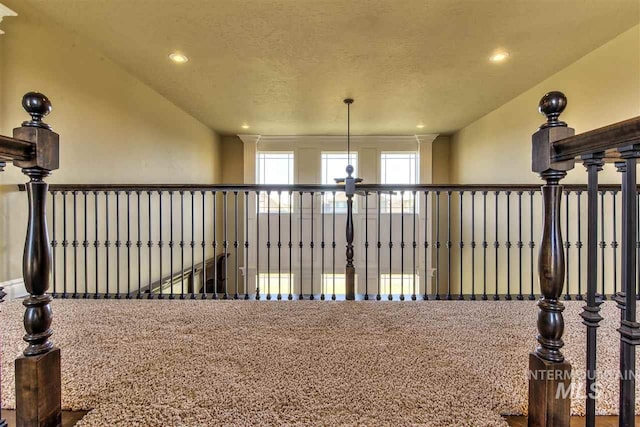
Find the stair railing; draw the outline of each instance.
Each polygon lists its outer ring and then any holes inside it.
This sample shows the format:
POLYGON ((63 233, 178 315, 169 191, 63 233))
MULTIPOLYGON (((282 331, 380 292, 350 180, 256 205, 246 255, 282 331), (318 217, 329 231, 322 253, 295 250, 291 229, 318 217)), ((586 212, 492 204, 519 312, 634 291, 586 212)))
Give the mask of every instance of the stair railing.
POLYGON ((597 292, 597 251, 599 244, 597 240, 598 224, 598 174, 607 159, 614 161, 618 171, 622 174, 621 290, 613 297, 621 311, 620 331, 620 383, 619 426, 635 426, 635 346, 640 343, 640 325, 636 320, 637 278, 636 264, 637 248, 638 194, 636 172, 637 160, 640 156, 640 116, 578 135, 558 118, 567 105, 567 98, 560 92, 550 92, 541 99, 538 110, 548 118, 532 136, 532 168, 547 183, 542 187, 543 201, 543 229, 538 261, 538 275, 542 297, 539 301, 537 349, 529 355, 529 426, 568 426, 570 418, 571 384, 571 366, 562 353, 564 322, 562 313, 565 306, 559 301, 563 291, 565 276, 565 258, 560 216, 563 187, 560 182, 575 165, 576 159, 581 159, 588 173, 587 202, 588 233, 587 240, 587 298, 582 317, 587 330, 586 361, 586 426, 595 426, 595 405, 597 396, 596 373, 596 329, 602 319, 599 313, 601 303, 606 296, 597 292))

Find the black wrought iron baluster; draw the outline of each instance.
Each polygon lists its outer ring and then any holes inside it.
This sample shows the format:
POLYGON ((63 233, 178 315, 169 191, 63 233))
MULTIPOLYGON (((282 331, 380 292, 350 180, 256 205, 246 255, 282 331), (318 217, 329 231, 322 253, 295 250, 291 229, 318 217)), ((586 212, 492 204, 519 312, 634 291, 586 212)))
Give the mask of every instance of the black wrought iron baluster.
POLYGON ((365 191, 364 193, 365 201, 365 244, 364 242, 365 250, 365 291, 364 300, 369 300, 368 289, 368 250, 369 246, 368 235, 368 199, 369 193, 365 191))
POLYGON ((126 204, 127 208, 127 239, 126 243, 127 251, 127 288, 126 299, 131 299, 131 248, 132 244, 131 239, 130 209, 130 191, 126 191, 127 200, 126 204))
POLYGON ((617 281, 617 251, 618 247, 617 234, 617 228, 616 201, 617 191, 611 191, 612 197, 612 238, 611 245, 613 262, 612 265, 613 270, 612 274, 613 278, 613 291, 611 295, 613 297, 617 294, 618 290, 617 281))
POLYGON ((582 246, 583 248, 581 229, 581 197, 582 191, 576 191, 577 201, 577 240, 575 245, 577 250, 577 258, 578 268, 577 272, 578 282, 578 292, 576 296, 576 300, 583 300, 582 289, 582 246))
POLYGON ((483 244, 482 242, 483 250, 483 291, 482 300, 488 300, 487 291, 487 251, 488 247, 487 234, 487 208, 486 197, 488 193, 487 191, 482 191, 483 199, 483 244))
POLYGON ((78 298, 78 256, 77 251, 79 244, 77 233, 77 193, 78 193, 75 189, 72 193, 73 199, 73 240, 72 244, 73 250, 73 257, 74 291, 72 297, 74 299, 78 298))
POLYGON ((388 299, 390 302, 393 298, 392 291, 392 278, 393 274, 392 265, 392 257, 393 243, 392 232, 393 228, 392 224, 393 214, 393 191, 389 191, 389 245, 388 243, 389 250, 389 272, 388 287, 389 285, 388 299))
POLYGON ((518 240, 517 245, 519 253, 519 264, 518 275, 519 273, 518 282, 518 291, 517 300, 523 300, 523 277, 522 273, 523 267, 523 249, 524 245, 522 235, 522 198, 523 192, 521 191, 517 191, 518 199, 518 240))
POLYGON ((85 299, 89 298, 89 273, 88 269, 89 263, 88 249, 90 245, 88 238, 88 192, 83 190, 83 198, 84 236, 83 244, 84 252, 84 289, 83 298, 85 299))
MULTIPOLYGON (((52 249, 52 276, 53 282, 52 293, 52 297, 57 297, 57 275, 56 250, 58 243, 56 239, 56 197, 57 191, 50 191, 52 198, 52 239, 51 243, 52 249)), ((86 261, 85 264, 86 267, 86 261)))
POLYGON ((451 286, 452 282, 451 273, 451 250, 452 246, 451 233, 451 191, 447 191, 447 240, 446 244, 447 250, 447 271, 448 269, 447 292, 446 299, 451 301, 452 297, 451 286))
POLYGON ((459 193, 459 231, 460 235, 459 246, 460 251, 459 256, 459 272, 460 276, 459 278, 460 288, 458 296, 458 300, 464 300, 464 295, 463 291, 464 287, 463 274, 463 251, 464 247, 463 230, 463 212, 464 214, 463 205, 464 191, 461 190, 459 193))
POLYGON ((141 283, 141 273, 142 269, 141 264, 141 253, 142 249, 141 230, 141 192, 136 190, 137 200, 137 240, 136 244, 137 248, 138 268, 137 266, 138 278, 138 282, 137 299, 142 298, 141 283))
POLYGON ((184 272, 185 271, 184 264, 184 248, 185 244, 184 237, 184 191, 180 190, 180 213, 181 211, 180 220, 180 230, 181 238, 180 242, 181 254, 181 265, 180 272, 181 288, 180 299, 185 299, 184 272))
POLYGON ((602 302, 597 296, 597 285, 598 255, 597 251, 598 237, 598 172, 602 170, 603 162, 603 153, 583 157, 583 163, 587 170, 588 176, 587 211, 587 279, 586 304, 583 308, 583 312, 579 315, 583 318, 583 324, 587 327, 586 348, 586 387, 587 393, 585 406, 586 418, 585 426, 595 427, 596 413, 596 396, 593 392, 595 386, 597 373, 596 368, 597 359, 596 355, 597 339, 597 329, 602 318, 599 313, 602 302))
POLYGON ((401 219, 401 261, 401 268, 400 281, 401 287, 400 300, 404 302, 404 250, 405 246, 404 235, 404 191, 400 191, 401 201, 401 213, 400 211, 401 219))
POLYGON ((326 201, 324 192, 320 192, 322 202, 321 209, 321 272, 321 290, 320 299, 325 301, 325 290, 326 286, 325 275, 325 207, 326 201))
POLYGON ((564 192, 566 201, 565 206, 565 229, 566 234, 564 243, 565 253, 565 272, 566 278, 565 285, 565 293, 564 300, 571 300, 570 291, 571 284, 570 279, 570 249, 571 245, 570 240, 570 229, 569 225, 570 223, 569 219, 570 215, 570 191, 567 190, 564 192))
POLYGON ((500 245, 499 238, 499 196, 500 192, 496 190, 495 195, 495 239, 494 243, 495 253, 495 290, 493 298, 495 300, 499 300, 499 249, 500 245))
POLYGON ((94 191, 94 203, 95 233, 95 238, 94 242, 95 254, 95 292, 93 296, 94 300, 99 298, 99 251, 99 247, 100 243, 98 239, 98 211, 98 191, 94 191))
POLYGON ((476 300, 475 287, 475 251, 476 247, 475 234, 475 197, 476 191, 471 191, 471 295, 470 300, 476 300))
MULTIPOLYGON (((190 190, 191 208, 191 238, 190 242, 191 252, 191 271, 188 291, 189 291, 191 300, 196 298, 195 279, 195 244, 196 246, 195 237, 195 192, 190 190)), ((227 264, 226 266, 227 258, 225 256, 225 283, 226 285, 227 264)), ((226 193, 225 195, 225 234, 226 232, 226 193)), ((226 252, 226 246, 225 248, 225 254, 226 252)))
MULTIPOLYGON (((206 289, 207 279, 206 237, 206 191, 201 191, 202 207, 202 240, 201 244, 202 252, 202 279, 200 295, 201 293, 201 299, 206 299, 207 297, 206 289)), ((212 227, 215 227, 215 224, 212 224, 212 227)), ((236 216, 237 214, 237 206, 236 208, 236 216)), ((236 275, 238 270, 236 267, 236 275)), ((194 288, 194 294, 196 291, 194 288)), ((215 256, 214 261, 215 263, 215 256)))
MULTIPOLYGON (((116 240, 115 244, 116 248, 116 290, 115 299, 121 299, 120 280, 120 249, 121 245, 120 236, 120 192, 115 190, 116 204, 116 240)), ((75 207, 75 200, 74 205, 75 207)))
POLYGON ((379 190, 377 193, 377 289, 376 300, 381 300, 381 271, 380 267, 381 263, 381 249, 382 245, 381 240, 381 194, 379 190))
POLYGON ((621 310, 620 335, 620 367, 619 426, 635 426, 636 389, 636 346, 640 344, 640 325, 637 321, 636 286, 636 275, 635 252, 638 214, 636 205, 637 191, 637 162, 640 146, 634 145, 620 149, 624 167, 622 182, 622 265, 621 290, 616 296, 615 300, 621 310))
POLYGON ((607 245, 605 239, 605 225, 604 221, 605 207, 605 191, 600 191, 601 209, 601 239, 600 243, 601 255, 601 297, 603 300, 607 300, 607 296, 605 290, 606 279, 605 270, 606 263, 605 258, 606 247, 607 245))
POLYGON ((63 253, 63 289, 62 298, 68 298, 67 289, 67 272, 68 268, 67 257, 67 249, 68 245, 67 234, 67 214, 66 209, 67 195, 67 191, 62 191, 63 211, 63 239, 62 243, 63 253))
POLYGON ((428 287, 430 272, 429 268, 428 255, 429 244, 428 231, 429 231, 428 224, 429 212, 428 208, 428 204, 429 192, 425 190, 424 195, 424 247, 424 279, 423 300, 428 300, 428 287))
MULTIPOLYGON (((260 219, 260 191, 256 191, 256 300, 260 300, 260 275, 259 265, 260 243, 259 229, 260 219)), ((214 213, 215 211, 215 197, 214 199, 214 213)), ((215 236, 214 239, 215 242, 215 236)), ((217 273, 216 276, 217 279, 217 273)))
POLYGON ((335 259, 336 239, 335 235, 336 227, 336 219, 335 215, 336 211, 335 204, 336 193, 333 191, 332 206, 332 224, 333 228, 332 245, 332 300, 336 300, 335 283, 335 259))
POLYGON ((109 259, 110 255, 110 249, 111 243, 109 239, 109 191, 105 191, 105 244, 105 261, 106 285, 104 298, 107 299, 111 298, 110 291, 110 263, 109 259))
MULTIPOLYGON (((299 261, 300 275, 299 284, 299 300, 303 300, 303 263, 303 193, 301 190, 299 193, 299 261)), ((334 270, 335 268, 335 255, 334 256, 334 270)), ((335 198, 335 192, 334 194, 334 200, 335 198)), ((335 248, 333 252, 335 253, 335 248)))
POLYGON ((534 250, 535 246, 534 235, 534 218, 533 214, 534 210, 534 191, 529 191, 530 201, 530 207, 529 211, 530 213, 530 240, 528 245, 530 250, 530 293, 528 299, 533 301, 535 300, 534 289, 534 250))
MULTIPOLYGON (((239 244, 238 223, 238 191, 234 191, 234 241, 235 272, 234 275, 235 279, 234 294, 234 299, 239 299, 238 286, 238 273, 239 269, 238 260, 238 248, 239 244)), ((207 270, 205 267, 205 263, 204 252, 203 254, 203 269, 207 270)), ((203 229, 204 232, 204 226, 203 229)), ((204 242, 203 245, 204 248, 204 242)))
POLYGON ((174 219, 174 213, 173 200, 174 192, 169 190, 170 215, 170 239, 169 243, 170 253, 170 288, 169 299, 175 299, 174 290, 174 272, 173 268, 174 266, 174 246, 175 246, 173 229, 174 219))
MULTIPOLYGON (((244 217, 245 221, 244 236, 245 237, 244 244, 244 299, 247 300, 249 299, 248 281, 249 273, 249 221, 249 192, 245 190, 244 195, 244 217)), ((214 264, 215 262, 215 253, 214 255, 214 264)), ((215 224, 213 224, 213 228, 215 228, 215 224)))
MULTIPOLYGON (((213 250, 213 255, 214 263, 213 261, 214 271, 212 297, 215 301, 218 299, 218 282, 217 239, 217 191, 212 191, 212 216, 213 240, 212 244, 213 250)), ((259 214, 259 202, 258 191, 256 194, 256 224, 258 224, 259 214)), ((259 299, 259 292, 258 283, 256 283, 256 299, 259 299)), ((258 271, 256 268, 256 282, 258 279, 258 271)), ((256 257, 256 263, 258 263, 258 257, 256 257)), ((256 251, 258 251, 259 247, 256 247, 256 251)), ((256 230, 259 231, 258 225, 256 230)), ((257 237, 257 242, 260 240, 257 237)))
POLYGON ((159 239, 158 243, 159 255, 159 293, 158 298, 163 300, 164 296, 163 287, 164 287, 163 278, 163 247, 164 243, 162 239, 162 231, 163 227, 162 216, 162 192, 160 189, 158 192, 159 199, 158 204, 159 222, 158 220, 159 228, 159 239))
MULTIPOLYGON (((413 282, 411 299, 414 301, 416 300, 416 285, 417 277, 416 258, 417 242, 417 238, 416 231, 417 233, 416 224, 416 206, 418 202, 417 198, 417 194, 415 190, 412 191, 413 201, 412 213, 413 225, 413 231, 412 250, 413 248, 412 257, 412 274, 413 282)), ((367 262, 364 263, 367 264, 367 262)))
POLYGON ((278 194, 278 239, 277 243, 278 251, 278 290, 277 299, 280 300, 282 299, 281 284, 281 246, 282 248, 281 239, 281 192, 279 189, 278 194))
POLYGON ((440 286, 439 278, 440 276, 440 249, 441 245, 440 240, 440 191, 436 191, 436 245, 436 272, 435 299, 440 301, 440 294, 439 296, 440 286))
POLYGON ((152 208, 151 204, 152 196, 152 192, 147 190, 148 200, 148 240, 147 244, 148 248, 148 292, 147 299, 153 299, 153 294, 152 269, 152 250, 153 246, 152 235, 152 208))
POLYGON ((229 299, 228 288, 228 246, 229 246, 227 230, 228 226, 227 217, 227 192, 223 190, 222 194, 223 198, 223 238, 224 260, 224 292, 223 299, 229 299))
POLYGON ((293 206, 293 193, 290 189, 288 193, 289 195, 289 239, 288 243, 289 253, 289 287, 288 300, 293 300, 293 279, 292 256, 293 249, 292 234, 292 228, 293 206))
POLYGON ((506 191, 506 203, 507 209, 506 214, 507 218, 506 241, 505 243, 507 259, 507 292, 505 298, 507 300, 512 300, 511 289, 511 249, 512 245, 510 239, 510 199, 511 191, 506 191))
POLYGON ((310 235, 310 253, 311 257, 310 270, 311 275, 310 280, 310 300, 314 300, 314 239, 314 192, 310 192, 311 204, 311 212, 310 235))
POLYGON ((271 243, 270 218, 271 214, 270 199, 271 192, 270 189, 267 193, 267 239, 266 243, 267 251, 267 292, 266 299, 269 300, 271 299, 271 274, 270 270, 271 264, 271 255, 270 251, 271 247, 271 243))

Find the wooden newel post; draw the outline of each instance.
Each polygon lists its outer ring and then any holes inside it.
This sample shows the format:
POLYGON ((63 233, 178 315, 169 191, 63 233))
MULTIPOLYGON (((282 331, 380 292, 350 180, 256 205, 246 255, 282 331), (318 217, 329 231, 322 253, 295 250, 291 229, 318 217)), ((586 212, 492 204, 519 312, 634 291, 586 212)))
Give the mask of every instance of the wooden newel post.
POLYGON ((348 164, 346 168, 347 178, 336 178, 336 184, 344 184, 347 201, 346 236, 346 255, 345 278, 345 300, 355 300, 355 293, 356 286, 355 279, 354 252, 354 248, 353 244, 354 238, 353 207, 353 200, 356 190, 356 184, 362 182, 361 178, 353 177, 354 169, 350 162, 350 106, 355 101, 349 97, 343 101, 347 106, 348 117, 347 122, 348 126, 347 141, 347 156, 348 164))
POLYGON ((353 208, 353 198, 355 194, 356 183, 362 182, 362 179, 353 177, 352 175, 354 170, 353 166, 349 164, 346 169, 347 172, 347 176, 345 180, 345 191, 347 199, 346 237, 346 252, 345 281, 345 300, 355 300, 355 269, 353 261, 354 259, 354 249, 353 245, 354 237, 353 208))
POLYGON ((61 421, 61 396, 60 351, 50 340, 52 319, 51 296, 47 295, 51 279, 52 257, 46 219, 46 211, 45 207, 48 185, 44 180, 49 174, 59 166, 59 136, 42 120, 51 110, 51 103, 44 95, 34 92, 25 94, 22 102, 24 109, 31 115, 32 119, 23 123, 21 127, 14 129, 14 138, 32 142, 36 147, 31 159, 24 161, 14 161, 14 165, 20 168, 30 179, 26 186, 29 203, 29 214, 23 261, 23 273, 25 285, 29 295, 22 304, 26 307, 24 318, 25 334, 24 339, 28 345, 21 356, 15 360, 16 402, 16 420, 18 426, 58 426, 61 421))
POLYGON ((558 119, 567 104, 566 96, 559 92, 550 92, 543 97, 539 104, 539 111, 547 116, 547 122, 539 128, 532 138, 532 170, 538 173, 546 183, 542 188, 543 204, 543 226, 538 265, 539 283, 542 296, 538 303, 537 337, 538 345, 535 351, 529 354, 529 409, 528 426, 569 426, 570 417, 571 377, 571 364, 565 360, 561 350, 564 344, 562 338, 564 328, 563 305, 559 300, 563 292, 565 273, 565 263, 560 218, 561 197, 563 188, 559 183, 574 166, 574 160, 563 162, 551 162, 551 143, 564 138, 574 135, 574 131, 558 119))

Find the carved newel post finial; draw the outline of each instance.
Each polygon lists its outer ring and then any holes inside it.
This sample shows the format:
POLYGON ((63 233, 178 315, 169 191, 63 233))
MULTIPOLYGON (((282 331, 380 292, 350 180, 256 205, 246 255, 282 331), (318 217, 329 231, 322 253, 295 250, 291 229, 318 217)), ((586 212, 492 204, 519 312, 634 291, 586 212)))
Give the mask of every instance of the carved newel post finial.
POLYGON ((539 112, 547 117, 547 122, 541 125, 540 129, 559 126, 566 127, 567 125, 564 121, 559 121, 559 117, 566 107, 567 103, 567 98, 562 92, 556 91, 552 91, 545 94, 540 100, 538 108, 539 112))
POLYGON ((52 129, 50 126, 42 121, 44 117, 48 115, 52 110, 52 105, 49 99, 45 95, 38 92, 28 92, 23 96, 22 105, 25 111, 31 116, 31 120, 22 123, 22 127, 36 127, 48 129, 52 129))

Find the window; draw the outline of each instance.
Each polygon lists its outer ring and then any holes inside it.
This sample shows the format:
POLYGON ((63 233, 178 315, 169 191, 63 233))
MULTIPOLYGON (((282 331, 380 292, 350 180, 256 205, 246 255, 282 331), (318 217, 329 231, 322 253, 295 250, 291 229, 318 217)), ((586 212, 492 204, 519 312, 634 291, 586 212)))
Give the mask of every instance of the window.
POLYGON ((276 296, 280 293, 282 295, 288 295, 289 293, 294 291, 292 286, 290 290, 290 283, 291 285, 295 282, 289 281, 295 279, 294 275, 287 272, 281 272, 280 274, 276 273, 260 273, 258 276, 258 282, 259 290, 261 295, 268 295, 276 296))
MULTIPOLYGON (((257 157, 257 183, 265 185, 290 185, 294 184, 294 154, 291 152, 258 152, 257 157)), ((291 200, 288 191, 280 194, 276 192, 261 192, 259 200, 259 212, 264 213, 268 212, 275 213, 279 211, 282 213, 288 213, 292 211, 291 200)))
MULTIPOLYGON (((381 153, 381 184, 416 184, 418 180, 418 155, 414 152, 400 152, 396 153, 381 153)), ((381 208, 383 212, 392 213, 401 213, 404 208, 404 213, 408 214, 412 213, 415 202, 413 192, 396 192, 393 194, 381 194, 381 208)))
MULTIPOLYGON (((414 279, 418 280, 418 275, 408 274, 380 274, 380 295, 399 294, 409 295, 413 294, 414 279)), ((415 283, 416 287, 416 293, 420 293, 419 286, 419 281, 415 283)))
POLYGON ((321 291, 325 296, 338 295, 346 295, 346 277, 344 273, 341 274, 339 273, 336 274, 328 273, 326 274, 322 274, 322 287, 321 291))
MULTIPOLYGON (((321 153, 322 184, 326 184, 335 185, 335 178, 344 178, 347 174, 345 170, 350 160, 354 170, 353 176, 357 178, 357 153, 351 153, 350 158, 346 152, 335 152, 331 153, 321 153)), ((333 193, 325 194, 323 201, 323 212, 333 212, 334 204, 335 203, 335 213, 347 213, 347 199, 344 192, 335 192, 335 199, 333 193)), ((354 212, 355 210, 355 199, 354 201, 354 212)))

